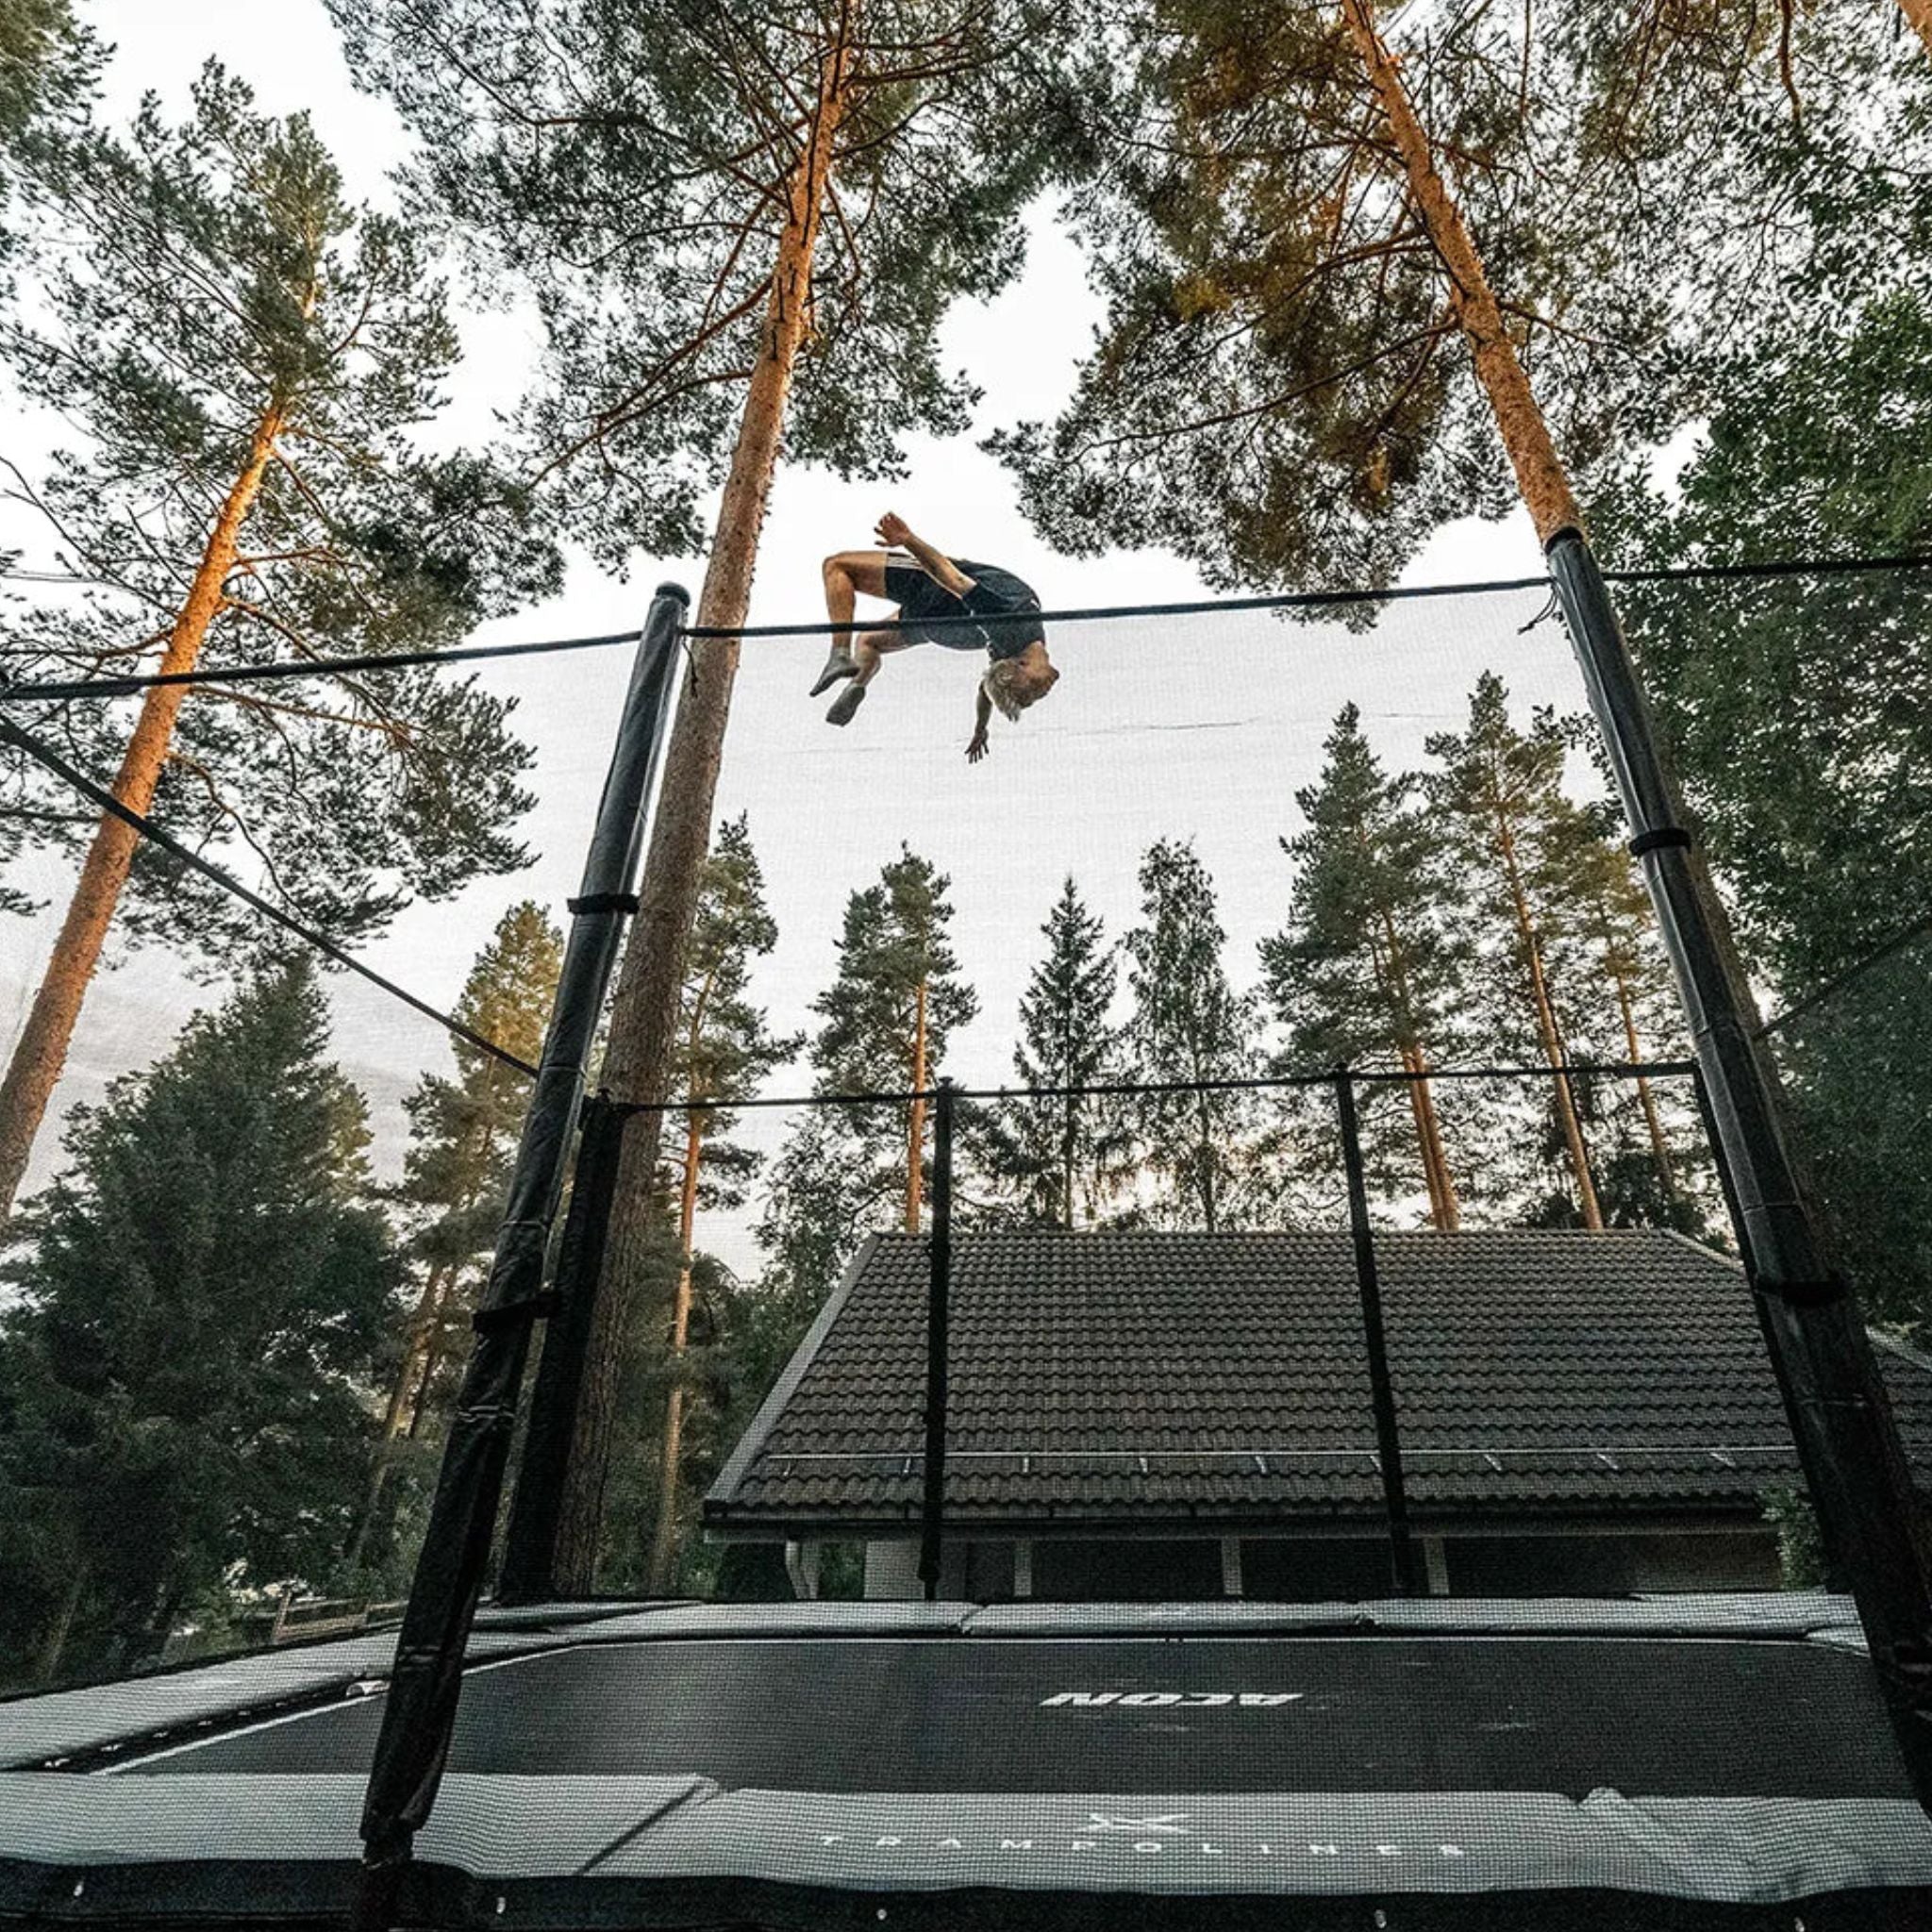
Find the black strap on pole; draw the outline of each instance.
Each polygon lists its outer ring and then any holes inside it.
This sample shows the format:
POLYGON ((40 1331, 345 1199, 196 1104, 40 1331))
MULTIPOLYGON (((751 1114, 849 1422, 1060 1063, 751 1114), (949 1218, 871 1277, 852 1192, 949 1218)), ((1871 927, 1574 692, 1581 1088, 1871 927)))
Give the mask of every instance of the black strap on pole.
POLYGON ((553 1599, 558 1507, 570 1459, 627 1117, 602 1094, 586 1097, 567 1216, 556 1265, 555 1313, 548 1319, 533 1388, 497 1584, 497 1599, 504 1604, 536 1603, 553 1599))
POLYGON ((1415 1546, 1409 1527, 1395 1396, 1388 1358, 1377 1264, 1369 1215, 1367 1185, 1353 1080, 1344 1067, 1337 1070, 1334 1084, 1347 1188, 1350 1224, 1362 1317, 1394 1589, 1396 1595, 1421 1594, 1415 1546))
MULTIPOLYGON (((489 1561, 533 1323, 539 1314, 546 1253, 584 1091, 586 1068, 617 955, 625 913, 613 903, 575 915, 491 1266, 478 1307, 475 1341, 464 1375, 401 1629, 361 1816, 364 1867, 353 1921, 362 1932, 386 1932, 394 1924, 413 1840, 433 1807, 455 1724, 469 1637, 489 1561)), ((666 584, 656 595, 641 637, 578 897, 607 900, 633 890, 642 844, 645 805, 662 755, 688 599, 682 589, 666 584)))
POLYGON ((922 1533, 918 1574, 927 1601, 937 1600, 941 1571, 948 1389, 948 1344, 951 1264, 952 1166, 956 1090, 950 1080, 942 1078, 937 1086, 930 1203, 929 1271, 922 1533))
POLYGON ((1824 1216, 1803 1172, 1784 1102, 1756 1027, 1755 1010, 1725 916, 1688 827, 1602 574, 1580 532, 1568 528, 1549 541, 1549 563, 1598 725, 1605 740, 1686 1016, 1744 1261, 1831 1567, 1850 1585, 1905 1759, 1922 1802, 1932 1805, 1932 1541, 1858 1306, 1839 1266, 1824 1216))

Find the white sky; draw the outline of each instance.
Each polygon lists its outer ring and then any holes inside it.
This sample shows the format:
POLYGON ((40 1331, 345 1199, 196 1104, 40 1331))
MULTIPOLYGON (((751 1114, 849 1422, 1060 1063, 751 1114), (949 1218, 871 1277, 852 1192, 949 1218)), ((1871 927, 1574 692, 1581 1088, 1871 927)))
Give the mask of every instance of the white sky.
MULTIPOLYGON (((1340 703, 1355 696, 1391 760, 1417 757, 1424 733, 1453 724, 1478 671, 1492 664, 1524 701, 1581 702, 1557 626, 1515 636, 1541 601, 1532 595, 1501 608, 1470 600, 1400 606, 1371 638, 1257 617, 1159 625, 1060 627, 1052 642, 1063 684, 1018 730, 997 724, 994 757, 975 769, 962 760, 974 679, 972 660, 927 647, 888 665, 855 725, 838 733, 803 696, 824 649, 818 639, 748 645, 720 795, 722 811, 748 810, 783 938, 758 986, 778 1026, 795 1030, 829 973, 843 900, 907 841, 953 874, 957 948, 984 1002, 983 1019, 955 1043, 948 1071, 974 1082, 1005 1077, 1014 1006, 1035 954, 1035 929, 1070 868, 1116 934, 1133 916, 1139 852, 1161 834, 1194 835, 1219 881, 1237 977, 1252 975, 1254 941, 1281 924, 1287 872, 1276 841, 1298 824, 1291 794, 1314 776, 1321 741, 1340 703)), ((1024 277, 992 304, 963 304, 946 323, 945 351, 986 392, 977 419, 950 439, 913 441, 907 481, 885 491, 801 468, 781 474, 765 530, 751 621, 808 622, 823 616, 817 564, 826 551, 869 543, 875 516, 890 506, 945 549, 1002 562, 1033 581, 1049 609, 1206 595, 1191 566, 1159 551, 1080 560, 1051 558, 1019 515, 1006 473, 974 444, 992 426, 1057 409, 1098 315, 1076 253, 1039 208, 1024 277)), ((388 105, 354 92, 321 0, 86 0, 82 9, 120 49, 108 75, 109 113, 123 114, 148 87, 177 108, 206 57, 217 53, 275 113, 307 108, 358 193, 378 201, 408 141, 388 105)), ((575 880, 626 666, 621 650, 484 668, 491 686, 521 694, 516 728, 536 746, 539 804, 524 832, 541 857, 525 874, 477 882, 454 903, 409 910, 368 957, 429 1000, 448 1004, 505 905, 531 895, 561 913, 575 880)), ((159 1051, 197 997, 154 956, 140 956, 95 988, 60 1104, 97 1093, 103 1077, 159 1051)), ((400 1121, 392 1103, 441 1051, 427 1025, 336 978, 343 1062, 370 1091, 391 1156, 400 1121)), ((575 558, 562 596, 489 628, 483 641, 605 632, 635 624, 661 576, 697 587, 699 560, 638 558, 625 584, 575 558)), ((1541 560, 1521 512, 1499 525, 1462 522, 1438 532, 1404 580, 1436 584, 1536 575, 1541 560)), ((470 316, 452 427, 486 434, 491 403, 515 395, 535 345, 520 316, 470 316)), ((43 920, 31 948, 9 936, 0 1025, 16 1024, 51 936, 43 920)), ((34 1172, 44 1177, 57 1148, 46 1133, 34 1172)), ((34 883, 58 894, 58 876, 40 868, 34 883)))

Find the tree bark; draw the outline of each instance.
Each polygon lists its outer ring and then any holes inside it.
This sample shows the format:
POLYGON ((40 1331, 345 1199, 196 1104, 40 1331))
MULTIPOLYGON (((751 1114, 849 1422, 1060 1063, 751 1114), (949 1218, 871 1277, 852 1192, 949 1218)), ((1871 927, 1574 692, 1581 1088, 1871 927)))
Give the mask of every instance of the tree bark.
MULTIPOLYGON (((908 1168, 906 1187, 905 1231, 915 1236, 919 1233, 923 1202, 923 1163, 925 1103, 917 1097, 910 1103, 908 1134, 908 1168)), ((922 977, 916 994, 912 1059, 912 1087, 915 1094, 924 1091, 927 1074, 927 981, 922 977)))
MULTIPOLYGON (((686 952, 695 910, 740 647, 735 637, 694 641, 667 759, 636 920, 613 1003, 605 1078, 619 1100, 661 1101, 672 1063, 686 952)), ((745 620, 763 517, 779 453, 788 391, 808 318, 811 270, 849 78, 851 52, 842 37, 824 58, 817 112, 791 178, 758 358, 750 377, 697 610, 698 625, 731 630, 745 620)), ((614 1196, 602 1289, 595 1307, 572 1454, 562 1488, 554 1577, 563 1595, 581 1595, 592 1591, 630 1297, 641 1278, 649 1235, 651 1180, 658 1162, 662 1117, 649 1112, 631 1118, 614 1196)))
POLYGON ((1919 36, 1928 54, 1932 54, 1932 0, 1899 0, 1906 18, 1919 36))
POLYGON ((679 1486, 684 1390, 681 1375, 682 1360, 687 1348, 692 1292, 694 1224, 703 1150, 703 1113, 693 1110, 688 1114, 679 1211, 680 1267, 675 1296, 669 1351, 671 1374, 661 1441, 658 1509, 645 1581, 646 1593, 655 1596, 667 1592, 674 1566, 679 1486))
MULTIPOLYGON (((1479 256, 1457 205, 1436 168, 1428 138, 1414 111, 1395 60, 1376 33, 1371 0, 1341 0, 1341 16, 1365 66, 1404 167, 1411 201, 1442 266, 1448 283, 1453 312, 1472 352, 1477 376, 1489 398, 1524 501, 1545 545, 1562 528, 1582 528, 1582 519, 1568 475, 1524 373, 1479 256)), ((1907 5, 1928 6, 1932 0, 1907 0, 1907 5)))
POLYGON ((1567 1062, 1544 971, 1540 941, 1517 863, 1513 831, 1499 806, 1497 813, 1498 845, 1529 981, 1532 1008, 1541 1045, 1553 1071, 1556 1107, 1577 1191, 1580 1215, 1585 1228, 1600 1232, 1604 1225, 1568 1075, 1560 1071, 1567 1062))
MULTIPOLYGON (((140 834, 117 817, 104 816, 91 844, 46 970, 0 1087, 0 1227, 8 1220, 45 1112, 64 1066, 75 1026, 133 859, 140 834)), ((255 503, 282 423, 281 408, 272 404, 258 421, 248 455, 216 518, 157 670, 165 675, 192 671, 225 597, 224 584, 237 558, 241 530, 255 503)), ((111 790, 120 803, 143 815, 149 810, 167 761, 177 715, 189 687, 164 684, 148 689, 111 790)))
MULTIPOLYGON (((1657 1175, 1667 1196, 1674 1198, 1677 1191, 1674 1171, 1656 1104, 1655 1095, 1648 1078, 1640 1074, 1635 1083, 1646 1124, 1657 1175)), ((1629 1062, 1634 1066, 1642 1064, 1643 1057, 1627 980, 1622 973, 1613 973, 1629 1062)))
MULTIPOLYGON (((1459 1200, 1451 1175, 1431 1091, 1426 1078, 1421 1076, 1407 1082, 1433 1224, 1441 1232, 1459 1229, 1459 1200)), ((1392 991, 1400 1011, 1412 1024, 1416 1009, 1410 996, 1408 973, 1391 914, 1385 903, 1378 910, 1388 955, 1386 969, 1377 958, 1371 941, 1371 965, 1384 991, 1392 991)), ((1419 1076, 1425 1075, 1427 1063, 1420 1039, 1396 1042, 1405 1069, 1419 1076)))

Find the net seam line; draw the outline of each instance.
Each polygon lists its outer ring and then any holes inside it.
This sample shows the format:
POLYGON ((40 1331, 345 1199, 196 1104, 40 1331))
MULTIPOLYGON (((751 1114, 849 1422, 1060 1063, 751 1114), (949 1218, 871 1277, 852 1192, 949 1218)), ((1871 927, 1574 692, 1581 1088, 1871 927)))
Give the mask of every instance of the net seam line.
MULTIPOLYGON (((375 672, 607 647, 635 641, 635 631, 575 638, 167 674, 42 682, 0 683, 0 700, 70 701, 79 698, 132 695, 153 688, 253 682, 375 672)), ((1312 608, 1549 589, 1547 575, 1449 584, 1274 594, 1255 597, 1015 613, 1045 624, 1290 608, 1312 608)), ((1903 556, 1874 558, 1812 559, 1604 571, 1607 582, 1629 583, 1718 579, 1761 579, 1813 575, 1852 575, 1932 568, 1932 556, 1903 556)), ((884 618, 862 625, 835 625, 828 621, 795 625, 680 627, 680 637, 697 641, 822 635, 853 628, 900 629, 909 621, 884 618)), ((992 619, 971 615, 914 620, 922 627, 979 627, 992 619)))
POLYGON ((947 1094, 956 1102, 1053 1097, 1124 1096, 1331 1087, 1342 1076, 1362 1084, 1410 1083, 1421 1080, 1465 1080, 1598 1075, 1622 1078, 1694 1077, 1697 1063, 1684 1059, 1642 1062, 1567 1062, 1559 1066, 1543 1065, 1428 1069, 1424 1071, 1331 1069, 1324 1072, 1210 1081, 1108 1083, 1095 1085, 973 1089, 947 1086, 914 1090, 862 1091, 778 1097, 758 1096, 738 1100, 689 1096, 661 1102, 620 1101, 603 1095, 604 1103, 620 1115, 689 1111, 735 1111, 739 1109, 910 1104, 935 1101, 947 1094))
POLYGON ((11 743, 100 808, 263 916, 473 1046, 534 1079, 539 1069, 382 975, 291 913, 286 912, 207 859, 66 762, 56 751, 12 722, 0 715, 0 742, 11 743))
MULTIPOLYGON (((776 625, 685 626, 681 634, 689 639, 712 640, 824 635, 858 629, 977 628, 1024 621, 1047 624, 1385 603, 1552 589, 1552 580, 1545 575, 1460 583, 1297 592, 1134 606, 1075 608, 1058 610, 1023 610, 1008 613, 838 623, 827 621, 776 625)), ((1609 582, 1637 583, 1718 578, 1759 579, 1808 575, 1867 574, 1889 570, 1932 569, 1932 555, 1875 558, 1774 560, 1770 562, 1603 570, 1602 575, 1609 582)))
POLYGON ((1760 1041, 1768 1039, 1797 1019, 1824 1003, 1932 927, 1932 912, 1921 916, 1813 991, 1771 1018, 1755 1030, 1753 1038, 1760 1041))

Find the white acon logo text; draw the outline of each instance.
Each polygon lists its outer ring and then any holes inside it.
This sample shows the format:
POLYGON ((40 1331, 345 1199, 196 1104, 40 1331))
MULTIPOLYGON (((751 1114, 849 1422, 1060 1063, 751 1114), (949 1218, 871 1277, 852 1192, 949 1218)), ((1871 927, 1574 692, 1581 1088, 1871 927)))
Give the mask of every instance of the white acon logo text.
POLYGON ((1041 1699, 1040 1707, 1085 1708, 1109 1707, 1127 1708, 1204 1708, 1225 1707, 1250 1709, 1276 1708, 1301 1701, 1307 1693, 1291 1691, 1174 1690, 1069 1690, 1058 1691, 1041 1699))

